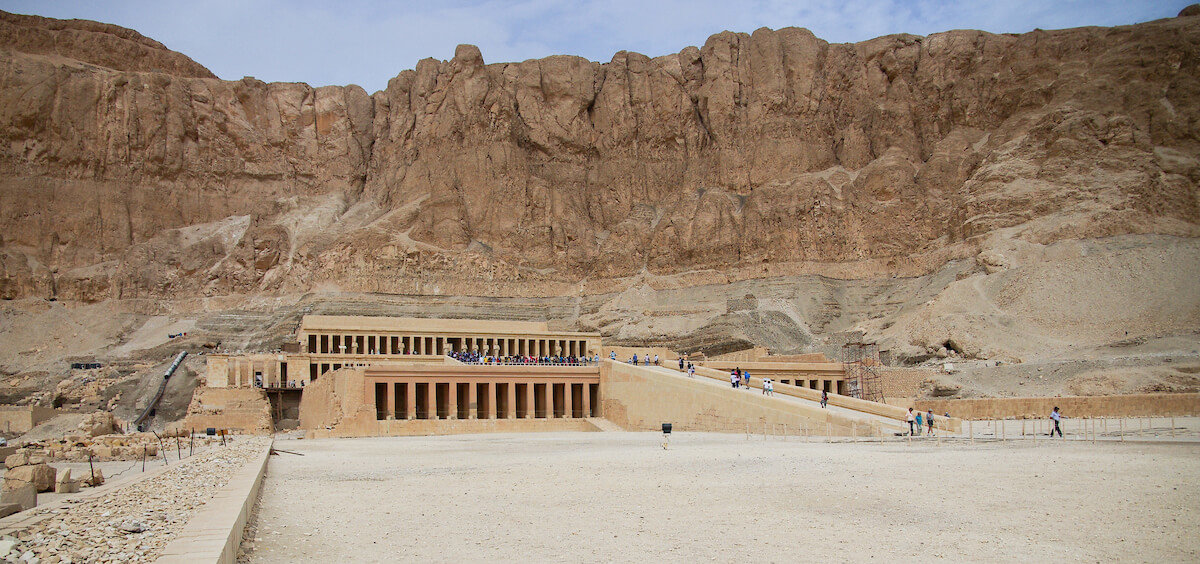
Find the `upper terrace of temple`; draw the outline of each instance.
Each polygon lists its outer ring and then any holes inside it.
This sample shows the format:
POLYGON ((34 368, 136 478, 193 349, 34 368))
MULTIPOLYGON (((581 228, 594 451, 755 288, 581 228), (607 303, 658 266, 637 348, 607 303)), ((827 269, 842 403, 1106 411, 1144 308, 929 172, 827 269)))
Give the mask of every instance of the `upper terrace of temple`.
POLYGON ((301 352, 313 354, 399 354, 442 355, 452 352, 477 352, 481 354, 497 356, 585 356, 598 353, 600 333, 553 331, 543 322, 348 316, 306 315, 301 321, 297 336, 301 352))

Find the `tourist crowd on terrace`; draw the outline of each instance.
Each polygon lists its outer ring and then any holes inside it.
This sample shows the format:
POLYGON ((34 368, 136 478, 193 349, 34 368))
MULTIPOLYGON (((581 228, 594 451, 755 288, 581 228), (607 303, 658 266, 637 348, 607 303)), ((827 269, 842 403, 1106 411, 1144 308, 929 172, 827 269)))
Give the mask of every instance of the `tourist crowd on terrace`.
POLYGON ((541 357, 527 356, 504 356, 486 355, 476 352, 452 352, 447 355, 463 363, 472 364, 509 365, 561 365, 573 366, 596 364, 600 361, 597 354, 594 358, 570 356, 545 356, 541 357))

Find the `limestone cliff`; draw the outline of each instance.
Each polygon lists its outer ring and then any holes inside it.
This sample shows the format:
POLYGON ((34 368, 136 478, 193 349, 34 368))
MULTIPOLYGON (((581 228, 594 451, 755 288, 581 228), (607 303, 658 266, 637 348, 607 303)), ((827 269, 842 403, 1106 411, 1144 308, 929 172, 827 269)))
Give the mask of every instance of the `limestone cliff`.
POLYGON ((972 31, 883 37, 855 44, 830 44, 799 28, 713 35, 702 46, 655 58, 621 51, 605 64, 567 56, 486 65, 478 49, 461 45, 450 61, 425 60, 373 95, 356 86, 311 88, 305 84, 218 80, 197 63, 129 30, 101 24, 3 15, 0 29, 0 296, 95 301, 112 298, 298 293, 320 288, 412 294, 549 295, 620 290, 604 281, 634 275, 695 273, 694 284, 808 271, 850 277, 926 274, 953 258, 973 256, 995 234, 1037 243, 1128 234, 1200 235, 1200 17, 1187 16, 1134 25, 1001 35, 972 31))

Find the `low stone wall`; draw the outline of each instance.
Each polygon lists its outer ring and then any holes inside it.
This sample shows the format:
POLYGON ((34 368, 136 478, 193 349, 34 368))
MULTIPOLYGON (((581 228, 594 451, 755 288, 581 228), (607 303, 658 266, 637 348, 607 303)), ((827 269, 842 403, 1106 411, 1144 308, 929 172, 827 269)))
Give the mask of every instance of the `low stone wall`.
MULTIPOLYGON (((769 352, 765 347, 755 347, 753 348, 730 352, 712 356, 707 358, 707 360, 738 362, 751 362, 761 360, 768 356, 769 352)), ((788 361, 785 358, 778 361, 788 361)), ((773 358, 770 360, 777 360, 773 358)))
POLYGON ((912 398, 920 395, 921 384, 926 380, 937 375, 937 370, 921 368, 902 368, 880 367, 880 379, 882 383, 884 397, 888 400, 904 398, 912 398))
POLYGON ((956 418, 967 419, 1036 419, 1048 417, 1055 405, 1068 417, 1184 416, 1200 415, 1200 393, 1182 394, 1139 394, 1108 396, 1030 397, 1018 398, 984 398, 945 400, 928 399, 915 401, 915 407, 922 411, 931 409, 937 414, 949 413, 956 418))
POLYGON ((187 523, 186 527, 165 547, 157 562, 162 564, 206 562, 221 564, 234 564, 237 560, 237 554, 245 527, 250 517, 263 480, 271 450, 272 444, 268 443, 253 459, 234 474, 231 478, 187 523))
POLYGON ((0 406, 0 432, 12 434, 27 432, 40 423, 54 417, 56 412, 53 408, 29 406, 0 406))
POLYGON ((878 422, 861 422, 815 406, 705 383, 677 373, 665 373, 654 369, 607 361, 601 363, 600 372, 602 411, 604 418, 628 430, 659 430, 662 423, 672 423, 677 431, 711 431, 740 432, 750 429, 758 432, 766 426, 772 429, 785 425, 794 433, 808 432, 815 435, 860 436, 876 436, 882 432, 878 422))

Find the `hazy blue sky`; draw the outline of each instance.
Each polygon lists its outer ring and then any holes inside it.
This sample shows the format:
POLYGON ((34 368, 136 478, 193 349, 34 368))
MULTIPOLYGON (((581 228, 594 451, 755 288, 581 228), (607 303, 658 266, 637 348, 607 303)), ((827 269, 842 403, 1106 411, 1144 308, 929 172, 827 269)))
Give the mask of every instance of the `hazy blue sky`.
POLYGON ((86 0, 0 0, 0 10, 27 14, 96 20, 131 28, 195 59, 225 80, 251 76, 267 81, 303 81, 312 85, 359 84, 371 92, 386 87, 387 80, 424 58, 450 59, 457 43, 478 44, 486 62, 516 61, 556 54, 570 54, 607 62, 616 51, 625 50, 656 56, 703 44, 707 37, 723 30, 750 32, 760 27, 804 27, 830 42, 852 42, 892 33, 928 34, 951 29, 981 29, 994 32, 1021 32, 1092 25, 1118 25, 1172 17, 1194 0, 1001 0, 986 1, 886 0, 739 1, 733 0, 456 0, 421 2, 274 0, 86 0))

